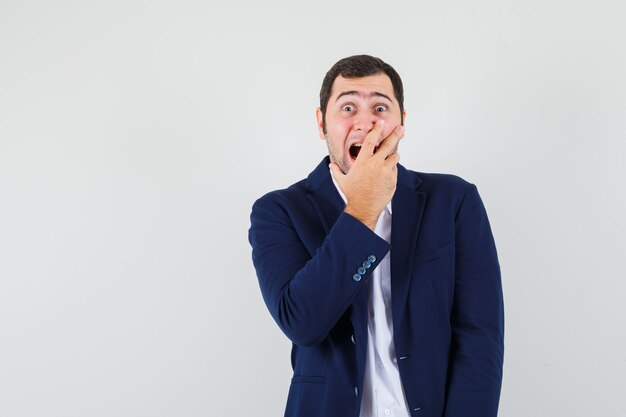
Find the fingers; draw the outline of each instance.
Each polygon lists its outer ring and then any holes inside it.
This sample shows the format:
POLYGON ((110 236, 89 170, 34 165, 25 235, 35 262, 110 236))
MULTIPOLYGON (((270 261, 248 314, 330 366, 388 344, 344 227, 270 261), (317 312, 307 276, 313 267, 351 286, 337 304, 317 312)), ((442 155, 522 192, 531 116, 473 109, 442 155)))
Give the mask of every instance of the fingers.
POLYGON ((331 163, 330 162, 329 167, 331 171, 331 174, 337 183, 339 184, 343 181, 343 177, 345 177, 345 175, 341 170, 339 166, 335 163, 331 163))
POLYGON ((400 155, 396 152, 394 152, 385 159, 385 163, 391 165, 397 165, 400 160, 400 155))
POLYGON ((385 123, 383 120, 378 120, 372 129, 365 138, 358 156, 357 155, 357 160, 371 157, 374 153, 375 148, 382 133, 385 123))
POLYGON ((381 144, 376 153, 380 157, 386 159, 391 155, 396 152, 399 140, 403 138, 404 134, 404 126, 398 125, 392 132, 388 137, 383 140, 381 144))

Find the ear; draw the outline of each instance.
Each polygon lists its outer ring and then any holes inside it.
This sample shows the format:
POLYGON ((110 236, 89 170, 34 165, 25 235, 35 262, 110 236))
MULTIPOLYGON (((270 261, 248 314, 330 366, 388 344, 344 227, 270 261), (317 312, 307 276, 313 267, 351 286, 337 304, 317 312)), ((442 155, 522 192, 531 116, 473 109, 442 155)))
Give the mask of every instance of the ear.
POLYGON ((318 107, 316 110, 316 115, 317 123, 320 139, 325 140, 326 136, 324 132, 323 119, 321 108, 318 107))
POLYGON ((406 123, 406 119, 407 115, 406 116, 406 111, 403 111, 403 125, 406 123))

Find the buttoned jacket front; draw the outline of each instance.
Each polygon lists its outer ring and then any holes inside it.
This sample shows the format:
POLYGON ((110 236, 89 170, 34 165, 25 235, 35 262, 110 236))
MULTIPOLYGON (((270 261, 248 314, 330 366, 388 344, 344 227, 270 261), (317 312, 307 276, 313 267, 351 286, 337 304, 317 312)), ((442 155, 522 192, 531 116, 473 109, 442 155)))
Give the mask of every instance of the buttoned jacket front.
POLYGON ((264 300, 274 319, 293 344, 291 360, 294 371, 285 412, 285 417, 358 417, 365 365, 367 340, 367 280, 378 263, 391 250, 391 279, 394 340, 399 369, 407 401, 413 417, 491 417, 497 414, 502 375, 504 320, 500 271, 494 241, 486 212, 475 186, 453 175, 417 173, 398 165, 398 181, 393 200, 391 245, 343 210, 345 206, 332 182, 326 157, 307 178, 285 189, 269 193, 256 201, 252 209, 249 239, 253 249, 253 260, 264 300))

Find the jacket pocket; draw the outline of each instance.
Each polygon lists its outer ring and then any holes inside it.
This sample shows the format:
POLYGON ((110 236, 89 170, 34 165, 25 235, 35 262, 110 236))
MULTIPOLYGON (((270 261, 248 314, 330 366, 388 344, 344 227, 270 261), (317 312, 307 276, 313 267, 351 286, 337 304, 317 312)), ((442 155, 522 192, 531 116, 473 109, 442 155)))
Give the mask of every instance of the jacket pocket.
POLYGON ((434 261, 440 259, 444 258, 453 254, 455 248, 454 243, 449 243, 434 249, 428 249, 417 253, 414 260, 414 265, 422 264, 434 261))

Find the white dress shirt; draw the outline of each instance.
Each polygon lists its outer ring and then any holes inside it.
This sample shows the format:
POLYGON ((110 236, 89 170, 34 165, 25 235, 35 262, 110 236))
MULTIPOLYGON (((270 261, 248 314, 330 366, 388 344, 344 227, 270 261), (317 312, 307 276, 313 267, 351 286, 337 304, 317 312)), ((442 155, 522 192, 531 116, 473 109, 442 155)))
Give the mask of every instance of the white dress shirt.
MULTIPOLYGON (((410 415, 403 389, 398 368, 393 336, 391 296, 390 251, 382 260, 370 277, 367 283, 368 301, 368 336, 366 365, 361 406, 360 417, 409 417, 410 415)), ((390 201, 380 215, 375 230, 376 234, 390 243, 391 239, 391 219, 392 211, 390 201)), ((347 199, 333 178, 333 183, 343 200, 347 205, 347 199)))

